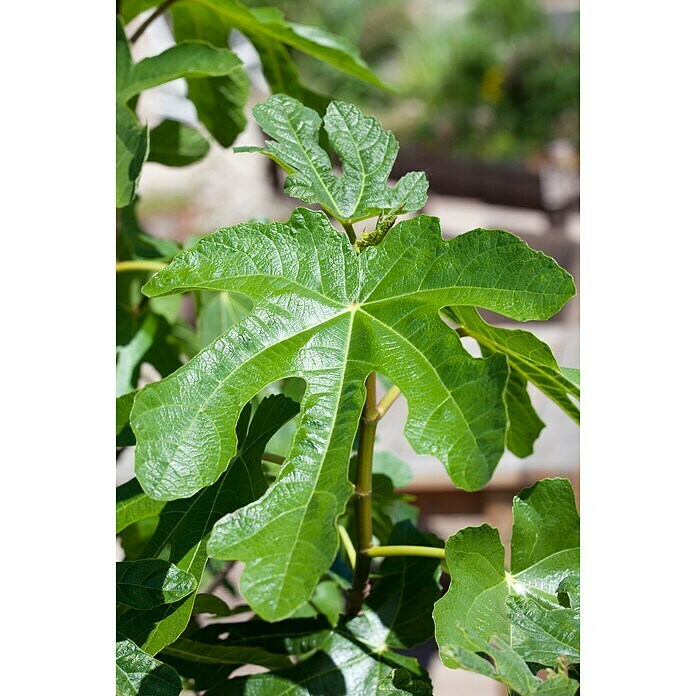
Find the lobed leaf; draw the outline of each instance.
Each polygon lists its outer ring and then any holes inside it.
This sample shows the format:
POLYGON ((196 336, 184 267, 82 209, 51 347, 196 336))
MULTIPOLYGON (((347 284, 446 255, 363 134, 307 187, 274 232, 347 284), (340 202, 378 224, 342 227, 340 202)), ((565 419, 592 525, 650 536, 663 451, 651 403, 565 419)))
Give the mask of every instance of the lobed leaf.
MULTIPOLYGON (((267 442, 280 427, 297 413, 297 403, 281 395, 275 395, 262 400, 249 424, 251 406, 245 408, 237 424, 237 436, 240 442, 238 451, 217 483, 189 499, 178 500, 164 505, 159 512, 158 526, 143 552, 143 557, 154 558, 169 550, 169 560, 182 570, 192 574, 199 584, 208 558, 207 541, 216 521, 231 511, 241 507, 258 498, 267 488, 261 463, 261 457, 267 442)), ((187 626, 195 603, 195 594, 175 603, 145 611, 130 610, 119 618, 118 629, 150 653, 155 654, 178 638, 187 626)))
POLYGON ((446 656, 449 662, 464 669, 480 673, 506 685, 517 696, 534 696, 541 693, 547 696, 574 696, 579 687, 579 683, 565 675, 552 670, 546 670, 547 678, 543 680, 534 675, 523 659, 503 640, 497 637, 490 645, 473 631, 466 629, 467 641, 475 646, 476 652, 463 649, 460 645, 447 646, 442 649, 442 654, 446 656), (485 659, 481 654, 489 656, 491 662, 485 659))
MULTIPOLYGON (((571 663, 579 662, 579 620, 572 610, 561 607, 557 594, 562 581, 579 573, 579 520, 571 485, 566 479, 546 479, 521 492, 513 501, 512 572, 505 571, 504 551, 498 532, 487 525, 462 530, 448 540, 445 547, 447 565, 451 575, 451 584, 445 596, 435 604, 435 636, 439 646, 458 646, 464 650, 476 652, 480 650, 480 639, 486 643, 494 637, 509 644, 522 660, 552 666, 561 654, 571 663)), ((456 666, 448 652, 440 650, 445 665, 456 666)))
POLYGON ((525 457, 532 453, 534 443, 544 425, 534 410, 527 392, 527 382, 531 382, 578 423, 580 416, 580 411, 574 400, 580 398, 579 381, 579 371, 560 367, 548 346, 529 332, 495 327, 484 321, 474 307, 455 306, 447 308, 445 314, 459 325, 460 332, 472 337, 478 342, 484 355, 501 354, 506 356, 512 372, 506 393, 506 403, 510 420, 507 446, 516 456, 525 457))
POLYGON ((252 312, 167 379, 142 389, 135 398, 131 421, 137 439, 135 472, 145 491, 153 498, 168 500, 189 496, 218 479, 238 445, 233 426, 243 404, 271 382, 295 375, 307 383, 297 430, 284 467, 264 497, 218 523, 208 546, 213 557, 246 561, 241 590, 255 611, 270 621, 290 616, 306 599, 337 553, 338 542, 335 524, 353 490, 347 479, 348 462, 364 400, 364 381, 371 371, 379 372, 398 385, 410 404, 405 434, 417 452, 440 457, 455 484, 469 491, 482 487, 490 478, 505 446, 506 414, 502 400, 509 373, 504 356, 476 360, 464 351, 456 336, 439 318, 438 310, 453 301, 482 306, 522 319, 543 318, 555 312, 575 292, 571 278, 550 259, 506 232, 476 230, 444 243, 437 219, 423 216, 397 224, 380 246, 368 248, 358 256, 322 213, 298 208, 287 223, 247 223, 212 234, 152 278, 142 290, 150 297, 201 289, 244 293, 255 303, 252 312))
POLYGON ((334 175, 329 154, 319 145, 320 115, 290 96, 278 93, 263 103, 255 105, 252 111, 254 117, 265 133, 276 140, 267 142, 267 148, 237 148, 237 151, 255 151, 264 154, 279 163, 289 174, 285 184, 285 192, 308 203, 318 203, 342 223, 353 223, 389 210, 416 211, 424 206, 427 196, 427 182, 423 172, 406 174, 392 189, 386 185, 398 152, 398 144, 392 132, 384 131, 375 117, 366 117, 353 105, 335 101, 329 104, 323 121, 330 145, 340 158, 343 168, 342 176, 334 175))

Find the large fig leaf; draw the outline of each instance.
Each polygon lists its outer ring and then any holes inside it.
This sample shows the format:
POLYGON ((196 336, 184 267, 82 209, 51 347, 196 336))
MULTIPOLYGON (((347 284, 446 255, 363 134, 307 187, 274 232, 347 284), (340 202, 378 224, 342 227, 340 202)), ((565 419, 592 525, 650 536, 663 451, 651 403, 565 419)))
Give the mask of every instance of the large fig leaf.
MULTIPOLYGON (((158 527, 142 553, 142 558, 157 558, 169 547, 169 560, 178 568, 194 576, 197 586, 200 581, 208 556, 206 545, 214 523, 226 514, 258 498, 267 488, 260 459, 266 444, 279 428, 297 413, 297 404, 281 394, 265 398, 259 405, 249 425, 250 405, 244 409, 237 425, 237 437, 240 442, 237 454, 215 485, 207 488, 191 498, 168 503, 158 510, 147 494, 130 486, 128 492, 120 498, 124 506, 121 512, 132 523, 143 517, 154 513, 159 515, 158 527)), ((119 616, 118 629, 148 652, 155 654, 178 638, 188 623, 196 597, 192 594, 176 602, 145 611, 131 609, 119 616)))
POLYGON ((235 150, 243 152, 259 152, 279 163, 289 174, 285 184, 285 192, 308 203, 318 203, 341 223, 352 223, 394 209, 405 211, 417 211, 426 203, 428 183, 423 172, 411 172, 402 177, 392 189, 386 184, 398 152, 398 144, 392 132, 383 130, 376 118, 365 116, 353 105, 335 101, 329 104, 324 120, 324 126, 331 146, 341 159, 344 171, 340 176, 333 173, 331 160, 328 153, 319 144, 319 132, 322 121, 318 113, 293 98, 283 94, 278 94, 253 107, 252 113, 264 132, 276 140, 267 142, 267 148, 245 147, 235 150))
POLYGON ((571 397, 579 399, 580 393, 578 371, 573 369, 567 374, 568 368, 561 368, 547 345, 532 334, 522 330, 513 330, 492 326, 483 320, 474 307, 450 307, 446 312, 458 325, 463 333, 472 337, 478 342, 483 350, 489 353, 501 353, 506 355, 512 370, 518 375, 525 387, 527 381, 533 384, 551 399, 577 423, 580 419, 580 410, 571 397), (568 378, 568 374, 572 374, 575 379, 568 378))
MULTIPOLYGON (((504 550, 497 531, 487 525, 463 529, 446 542, 446 559, 452 580, 446 595, 436 603, 434 613, 436 639, 440 647, 455 646, 464 651, 476 652, 480 650, 480 641, 500 640, 509 645, 522 660, 552 667, 561 655, 570 663, 579 663, 579 617, 577 611, 559 598, 559 591, 578 600, 576 591, 579 574, 579 519, 571 485, 566 479, 546 479, 521 492, 513 502, 514 521, 512 537, 511 572, 504 570, 504 550)), ((456 662, 448 651, 441 650, 443 661, 453 668, 456 662)))
POLYGON ((144 490, 153 498, 169 500, 189 496, 218 479, 237 446, 234 428, 241 406, 268 384, 285 377, 298 376, 307 382, 300 420, 286 463, 272 487, 258 502, 226 518, 215 531, 209 549, 215 557, 241 559, 247 563, 241 587, 252 607, 266 619, 286 618, 306 600, 339 547, 335 524, 353 490, 346 477, 349 457, 364 400, 364 381, 371 371, 381 372, 400 387, 410 405, 405 434, 417 452, 439 456, 456 485, 472 491, 489 480, 504 448, 506 423, 503 395, 509 371, 503 356, 475 360, 463 349, 455 333, 440 320, 438 309, 453 302, 484 306, 521 320, 545 318, 557 311, 574 292, 573 279, 554 262, 507 232, 476 230, 444 243, 437 219, 423 216, 397 224, 381 244, 356 254, 345 235, 336 231, 322 212, 297 209, 288 223, 249 223, 221 230, 180 255, 143 288, 148 297, 199 289, 222 290, 245 293, 255 305, 251 313, 166 380, 145 387, 135 398, 131 421, 137 440, 135 470, 144 490))

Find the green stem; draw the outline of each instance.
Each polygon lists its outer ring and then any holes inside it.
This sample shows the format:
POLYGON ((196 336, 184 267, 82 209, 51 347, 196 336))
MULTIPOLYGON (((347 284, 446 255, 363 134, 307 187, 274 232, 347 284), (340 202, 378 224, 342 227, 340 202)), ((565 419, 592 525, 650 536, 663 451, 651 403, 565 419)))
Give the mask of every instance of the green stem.
POLYGON ((355 548, 345 527, 339 524, 338 528, 339 536, 344 546, 351 568, 354 569, 356 564, 356 553, 355 548))
POLYGON ((282 464, 285 462, 285 457, 275 454, 268 452, 263 452, 262 459, 269 462, 283 465, 282 464))
POLYGON ((356 559, 351 592, 348 607, 348 616, 356 616, 360 611, 364 601, 369 593, 369 577, 371 561, 368 551, 372 545, 372 468, 373 454, 378 415, 376 408, 376 375, 373 371, 366 380, 366 399, 360 422, 358 438, 357 467, 354 498, 356 535, 357 540, 356 559))
POLYGON ((354 244, 356 240, 356 237, 352 223, 347 222, 342 224, 350 240, 351 244, 354 244))
POLYGON ((133 45, 152 23, 156 19, 166 11, 176 0, 165 0, 143 23, 134 33, 130 40, 133 45))
POLYGON ((387 392, 377 405, 376 410, 378 415, 378 419, 381 419, 393 404, 401 393, 400 389, 394 384, 387 392))
POLYGON ((418 546, 396 545, 394 546, 373 546, 365 553, 370 557, 416 556, 423 557, 428 557, 445 559, 445 552, 444 548, 418 546))
POLYGON ((167 264, 160 262, 140 260, 129 260, 116 263, 116 272, 135 271, 158 271, 166 267, 167 264))

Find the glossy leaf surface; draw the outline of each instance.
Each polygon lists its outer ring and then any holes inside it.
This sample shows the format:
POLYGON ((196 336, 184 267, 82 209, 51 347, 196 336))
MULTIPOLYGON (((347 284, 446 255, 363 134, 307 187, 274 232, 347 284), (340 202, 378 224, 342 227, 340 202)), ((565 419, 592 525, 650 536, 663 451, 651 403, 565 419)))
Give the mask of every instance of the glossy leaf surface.
POLYGON ((240 407, 267 384, 292 375, 307 382, 298 429, 285 465, 271 489, 261 500, 219 523, 209 545, 214 557, 246 561, 242 590, 253 608, 268 620, 287 617, 306 600, 321 574, 329 567, 338 547, 335 523, 352 492, 347 477, 348 461, 364 399, 364 381, 371 370, 384 374, 400 387, 410 405, 406 435, 416 451, 439 456, 457 486, 470 490, 483 486, 489 479, 504 449, 506 418, 502 400, 509 370, 502 355, 488 360, 472 359, 439 317, 438 310, 453 300, 482 305, 520 319, 543 318, 555 312, 574 291, 572 279, 552 261, 506 232, 476 230, 444 243, 437 219, 423 216, 399 223, 381 244, 357 254, 321 212, 297 209, 288 223, 250 223, 219 231, 180 255, 144 287, 145 294, 156 296, 196 289, 241 291, 255 303, 251 313, 172 376, 138 392, 132 412, 132 426, 137 439, 135 471, 145 491, 156 499, 187 497, 216 480, 237 447, 233 426, 240 407))
POLYGON ((531 382, 578 423, 580 418, 580 411, 574 400, 580 398, 579 371, 560 367, 548 346, 529 332, 496 327, 485 322, 474 307, 449 307, 445 313, 458 324, 463 333, 474 338, 480 345, 484 355, 505 354, 514 375, 509 382, 506 397, 510 420, 510 427, 508 435, 508 448, 520 458, 531 454, 534 442, 544 425, 535 412, 527 393, 527 382, 531 382), (576 379, 570 379, 567 375, 574 375, 576 379))
POLYGON ((285 192, 308 203, 318 203, 340 222, 351 223, 394 209, 405 211, 417 211, 425 204, 427 196, 427 181, 423 172, 413 172, 406 175, 391 189, 386 184, 398 152, 398 144, 392 132, 384 131, 375 117, 366 117, 353 105, 335 101, 329 104, 324 119, 324 126, 331 146, 341 159, 343 172, 340 176, 333 173, 329 155, 319 144, 319 133, 322 121, 319 114, 288 95, 278 94, 252 108, 254 117, 266 134, 275 139, 267 142, 267 148, 238 148, 237 151, 257 151, 270 157, 281 165, 289 174, 285 184, 285 192))
MULTIPOLYGON (((165 550, 169 549, 169 560, 182 570, 193 575, 199 584, 208 556, 206 545, 215 522, 224 515, 258 498, 267 488, 261 463, 261 459, 266 443, 280 427, 297 413, 297 404, 284 396, 278 395, 263 399, 249 424, 250 406, 245 407, 237 425, 237 436, 240 442, 238 452, 217 483, 190 498, 164 504, 159 513, 158 526, 141 555, 151 558, 160 556, 165 550)), ((195 601, 195 594, 175 603, 145 611, 130 610, 120 617, 118 629, 150 653, 155 654, 178 638, 187 626, 195 601)), ((146 501, 138 498, 137 491, 131 490, 132 499, 141 501, 131 511, 131 520, 135 516, 133 511, 149 505, 146 501)))
POLYGON ((534 696, 539 693, 548 696, 574 696, 580 686, 578 682, 553 670, 546 670, 547 678, 543 680, 533 674, 523 658, 503 640, 497 638, 491 645, 482 639, 473 631, 466 631, 467 642, 475 647, 475 652, 463 649, 457 646, 447 646, 442 649, 442 654, 447 657, 448 663, 489 677, 507 686, 518 696, 534 696), (487 655, 492 661, 483 658, 481 654, 487 655))
POLYGON ((181 692, 181 682, 176 672, 171 666, 164 664, 139 648, 136 644, 122 636, 118 636, 116 646, 116 696, 178 696, 181 692))
POLYGON ((182 599, 190 594, 196 589, 197 583, 196 578, 189 573, 164 560, 151 558, 116 563, 116 592, 117 602, 137 609, 150 609, 159 605, 172 603, 182 599))
MULTIPOLYGON (((560 655, 565 655, 571 663, 579 661, 579 622, 571 609, 561 606, 558 595, 559 586, 569 578, 577 578, 579 571, 579 520, 572 488, 566 479, 546 479, 521 492, 514 500, 511 573, 504 569, 504 551, 498 532, 487 525, 463 529, 446 542, 446 559, 452 580, 449 590, 434 608, 435 634, 439 646, 456 646, 476 653, 481 642, 469 638, 474 634, 485 642, 498 638, 509 644, 522 660, 552 666, 560 655)), ((445 664, 454 666, 447 654, 441 653, 445 664)))

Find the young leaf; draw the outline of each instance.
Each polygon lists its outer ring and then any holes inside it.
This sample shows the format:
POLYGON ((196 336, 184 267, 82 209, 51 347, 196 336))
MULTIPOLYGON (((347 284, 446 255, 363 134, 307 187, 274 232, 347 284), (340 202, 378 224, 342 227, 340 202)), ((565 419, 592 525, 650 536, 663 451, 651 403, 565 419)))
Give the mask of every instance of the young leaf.
POLYGON ((161 559, 143 559, 135 561, 125 561, 116 563, 116 592, 117 602, 134 608, 146 610, 161 605, 175 602, 191 594, 196 588, 197 582, 194 576, 161 559))
MULTIPOLYGON (((297 413, 298 407, 296 403, 280 394, 264 399, 257 408, 253 419, 249 425, 250 406, 244 409, 237 425, 237 437, 240 443, 238 452, 218 482, 191 498, 168 503, 160 510, 158 527, 143 552, 143 557, 156 558, 169 547, 169 560, 180 569, 192 574, 199 584, 208 556, 206 548, 209 535, 216 521, 229 512, 245 505, 259 497, 266 489, 261 460, 266 443, 280 427, 297 413)), ((196 598, 191 595, 176 603, 146 611, 129 610, 119 620, 118 629, 150 653, 154 654, 177 639, 187 626, 196 598)))
POLYGON ((116 696, 178 696, 181 692, 181 681, 175 670, 171 666, 164 664, 142 650, 133 642, 122 636, 117 636, 116 651, 116 696))
POLYGON ((153 498, 169 500, 189 496, 216 480, 237 448, 232 425, 242 405, 269 383, 290 376, 302 377, 307 383, 298 429, 281 474, 263 499, 219 523, 209 545, 213 557, 246 561, 242 589, 252 607, 266 619, 286 618, 304 602, 337 553, 338 542, 335 524, 353 490, 346 477, 348 461, 364 400, 364 381, 371 371, 381 372, 399 386, 410 404, 406 435, 416 451, 439 456, 456 485, 471 491, 488 482, 504 448, 506 417, 502 399, 509 372, 503 355, 484 360, 471 358, 437 312, 452 301, 484 306, 519 319, 545 318, 557 311, 574 292, 572 278, 553 261, 506 232, 477 230, 444 243, 437 219, 423 216, 399 223, 381 244, 356 255, 345 236, 334 230, 323 213, 298 208, 287 223, 247 223, 212 234, 152 278, 143 290, 149 297, 201 289, 243 292, 255 303, 251 313, 169 378, 140 390, 135 400, 131 423, 137 439, 135 468, 144 490, 153 498))
MULTIPOLYGON (((563 579, 579 574, 579 521, 572 488, 566 479, 546 479, 521 492, 513 502, 512 564, 510 573, 504 568, 504 550, 497 531, 487 525, 461 530, 446 542, 446 559, 452 580, 446 595, 436 603, 434 613, 436 640, 440 646, 457 646, 476 653, 481 641, 471 641, 468 636, 475 634, 486 642, 495 636, 506 641, 522 660, 552 666, 559 655, 566 655, 571 663, 579 661, 579 625, 570 609, 564 609, 558 602, 557 591, 563 579)), ((455 666, 451 658, 442 653, 443 661, 449 666, 455 666)))
POLYGON ((267 142, 267 148, 238 148, 237 151, 257 151, 277 161, 289 174, 285 184, 285 192, 308 203, 319 203, 334 217, 343 223, 352 223, 397 208, 403 211, 416 211, 424 206, 427 196, 427 181, 423 172, 412 172, 401 178, 394 188, 388 188, 387 181, 398 152, 398 144, 392 132, 384 131, 375 117, 366 117, 353 105, 335 101, 329 104, 323 122, 331 146, 340 158, 343 166, 343 173, 340 177, 333 173, 329 155, 319 144, 320 115, 290 96, 279 94, 253 107, 252 113, 264 132, 276 140, 267 142))
POLYGON ((547 677, 544 681, 533 674, 525 662, 504 640, 497 638, 490 645, 473 631, 464 629, 468 643, 474 646, 470 651, 458 646, 445 646, 441 652, 447 659, 449 664, 490 677, 506 685, 518 696, 535 696, 540 693, 546 696, 574 696, 579 687, 578 682, 552 670, 547 670, 547 677), (476 653, 486 654, 492 660, 492 664, 481 655, 476 653))

